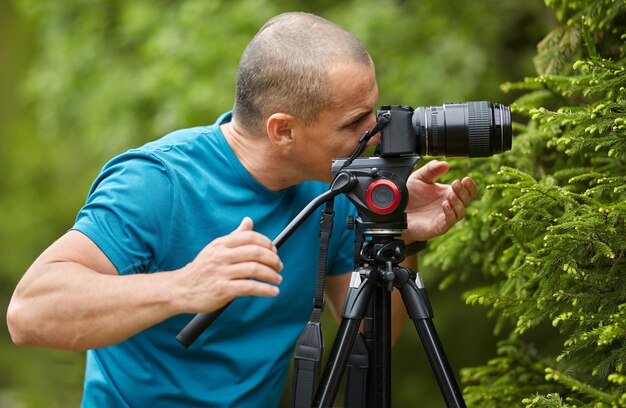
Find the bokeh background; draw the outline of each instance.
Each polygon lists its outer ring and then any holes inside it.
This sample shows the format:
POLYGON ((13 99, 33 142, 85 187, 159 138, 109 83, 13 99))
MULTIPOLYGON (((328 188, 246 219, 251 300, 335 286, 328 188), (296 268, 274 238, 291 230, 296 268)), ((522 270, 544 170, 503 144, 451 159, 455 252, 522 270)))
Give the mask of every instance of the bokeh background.
MULTIPOLYGON (((322 0, 314 2, 290 0, 171 0, 66 0, 62 1, 0 0, 0 241, 0 304, 4 312, 16 283, 37 255, 71 226, 90 185, 104 163, 114 155, 158 137, 174 129, 213 122, 218 115, 232 108, 236 67, 245 45, 266 20, 283 11, 310 11, 336 22, 355 34, 367 46, 376 64, 380 91, 379 103, 418 106, 474 100, 511 103, 517 94, 501 92, 500 84, 535 75, 532 59, 538 42, 556 25, 554 14, 539 0, 481 0, 461 2, 457 0, 322 0)), ((17 347, 10 340, 4 318, 0 330, 0 407, 68 407, 80 404, 84 354, 17 347)), ((468 287, 479 286, 480 274, 442 290, 437 289, 442 277, 434 268, 422 270, 435 312, 435 323, 454 369, 479 365, 493 356, 497 338, 493 334, 493 323, 481 309, 466 305, 460 294, 468 287)), ((393 351, 393 406, 444 406, 413 326, 405 330, 393 351)), ((327 317, 324 326, 327 350, 333 337, 334 323, 327 317)))

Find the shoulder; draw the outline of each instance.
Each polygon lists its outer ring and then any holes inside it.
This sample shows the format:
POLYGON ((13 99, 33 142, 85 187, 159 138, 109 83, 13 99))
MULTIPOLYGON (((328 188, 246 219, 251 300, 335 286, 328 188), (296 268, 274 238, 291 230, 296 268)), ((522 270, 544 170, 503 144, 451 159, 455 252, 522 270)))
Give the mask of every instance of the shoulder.
POLYGON ((134 150, 136 150, 154 153, 170 150, 177 147, 183 147, 188 144, 193 143, 199 139, 203 139, 210 135, 214 134, 218 130, 218 126, 214 125, 208 126, 200 126, 175 130, 154 141, 148 143, 134 150))
POLYGON ((149 152, 138 149, 133 149, 117 156, 109 161, 102 169, 91 188, 92 192, 104 183, 111 185, 125 184, 137 186, 143 184, 148 184, 155 179, 170 179, 167 165, 157 156, 149 152))
POLYGON ((215 135, 218 128, 215 124, 210 126, 200 126, 176 130, 169 133, 158 139, 136 148, 127 151, 118 155, 109 161, 103 168, 98 179, 108 178, 113 174, 126 177, 140 176, 145 179, 152 177, 164 177, 171 178, 174 171, 194 163, 193 158, 203 157, 211 154, 210 151, 217 149, 211 141, 216 139, 215 135))
POLYGON ((232 112, 227 112, 218 117, 214 124, 186 128, 175 130, 152 142, 146 144, 139 149, 151 152, 168 151, 174 148, 183 148, 187 146, 193 146, 198 144, 205 145, 211 145, 219 148, 222 137, 219 136, 221 135, 220 125, 232 119, 232 112))

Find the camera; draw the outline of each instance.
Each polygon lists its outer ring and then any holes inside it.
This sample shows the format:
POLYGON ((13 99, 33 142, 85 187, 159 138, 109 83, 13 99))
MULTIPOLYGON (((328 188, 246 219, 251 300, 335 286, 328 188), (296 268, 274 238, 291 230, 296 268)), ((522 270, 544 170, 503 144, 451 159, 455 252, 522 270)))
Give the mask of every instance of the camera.
POLYGON ((408 200, 407 180, 421 156, 472 157, 485 157, 510 150, 512 142, 511 112, 508 106, 484 101, 444 104, 440 106, 420 107, 414 109, 409 106, 391 105, 382 107, 377 113, 377 125, 367 133, 371 136, 380 131, 381 139, 376 149, 376 157, 358 157, 359 149, 348 159, 333 159, 332 172, 335 177, 343 173, 356 180, 355 185, 346 195, 355 205, 364 225, 371 233, 397 231, 406 228, 406 217, 404 213, 408 200))
POLYGON ((453 103, 436 106, 412 108, 408 106, 382 106, 377 115, 378 119, 385 115, 390 121, 381 131, 381 141, 378 147, 377 155, 388 157, 410 154, 417 154, 423 156, 468 157, 487 157, 510 149, 512 139, 510 110, 508 106, 484 101, 477 102, 453 103))

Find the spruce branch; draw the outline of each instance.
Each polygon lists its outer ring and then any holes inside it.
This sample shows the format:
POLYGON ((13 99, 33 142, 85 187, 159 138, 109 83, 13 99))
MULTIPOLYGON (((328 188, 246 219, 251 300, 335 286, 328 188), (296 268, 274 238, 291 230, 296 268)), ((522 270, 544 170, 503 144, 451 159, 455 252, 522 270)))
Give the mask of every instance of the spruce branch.
POLYGON ((560 371, 550 368, 545 368, 546 376, 546 380, 551 381, 555 381, 570 388, 574 392, 584 394, 591 397, 596 401, 605 403, 611 407, 616 407, 625 406, 620 404, 620 395, 613 395, 602 391, 594 387, 589 386, 588 384, 560 371))

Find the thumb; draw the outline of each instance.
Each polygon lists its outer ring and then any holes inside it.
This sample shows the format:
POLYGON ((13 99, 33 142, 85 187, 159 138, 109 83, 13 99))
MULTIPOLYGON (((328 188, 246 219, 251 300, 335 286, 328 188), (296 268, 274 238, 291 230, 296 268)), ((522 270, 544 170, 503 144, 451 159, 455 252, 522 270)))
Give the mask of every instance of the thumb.
POLYGON ((438 177, 444 174, 448 171, 449 167, 449 163, 436 160, 433 160, 428 163, 416 171, 416 177, 427 183, 432 183, 438 177))
POLYGON ((243 231, 251 231, 253 228, 253 220, 249 217, 245 216, 247 217, 244 217, 240 224, 235 230, 240 232, 243 231))

